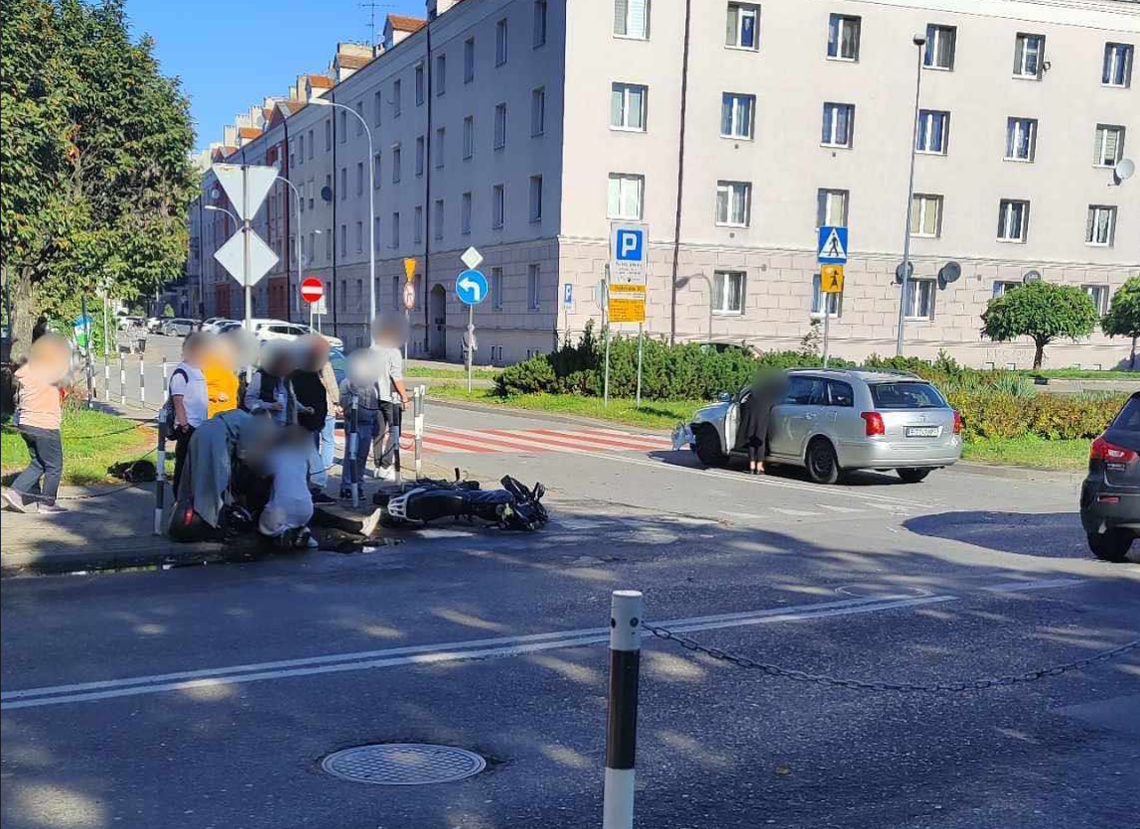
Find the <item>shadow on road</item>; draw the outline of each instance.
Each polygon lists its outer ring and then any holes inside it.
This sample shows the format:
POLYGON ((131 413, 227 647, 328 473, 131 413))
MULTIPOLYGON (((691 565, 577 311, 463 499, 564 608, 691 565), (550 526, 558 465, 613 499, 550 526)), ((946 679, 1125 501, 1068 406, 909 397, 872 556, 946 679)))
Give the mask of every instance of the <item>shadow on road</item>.
POLYGON ((959 541, 992 550, 1036 557, 1060 558, 1089 557, 1078 512, 1042 513, 1020 513, 996 511, 963 511, 920 516, 905 521, 903 525, 906 529, 919 535, 959 541))
MULTIPOLYGON (((668 464, 697 470, 716 469, 724 471, 738 471, 743 475, 747 475, 747 463, 745 457, 733 456, 725 465, 718 467, 711 467, 702 463, 692 451, 684 449, 652 451, 647 453, 648 457, 668 464)), ((868 470, 843 473, 840 481, 841 485, 860 487, 865 486, 892 486, 904 484, 902 480, 893 474, 868 470)), ((807 482, 811 481, 802 467, 768 462, 766 466, 766 475, 770 477, 807 482)))

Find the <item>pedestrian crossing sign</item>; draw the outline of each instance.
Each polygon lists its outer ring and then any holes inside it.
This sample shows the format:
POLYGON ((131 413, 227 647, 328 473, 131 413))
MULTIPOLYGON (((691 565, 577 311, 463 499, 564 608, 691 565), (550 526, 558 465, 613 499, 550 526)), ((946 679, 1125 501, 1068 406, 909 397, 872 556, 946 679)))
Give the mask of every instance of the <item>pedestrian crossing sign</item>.
POLYGON ((846 264, 848 256, 848 228, 839 226, 820 226, 818 240, 818 263, 823 264, 846 264))
POLYGON ((842 265, 822 265, 820 272, 820 289, 822 293, 829 294, 835 294, 842 293, 844 281, 844 269, 842 265))

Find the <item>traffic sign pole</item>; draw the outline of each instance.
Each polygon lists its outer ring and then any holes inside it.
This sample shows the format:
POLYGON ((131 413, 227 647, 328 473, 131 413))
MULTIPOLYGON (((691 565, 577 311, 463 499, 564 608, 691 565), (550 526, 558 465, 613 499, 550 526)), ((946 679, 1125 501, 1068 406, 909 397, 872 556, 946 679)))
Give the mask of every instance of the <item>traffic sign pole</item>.
POLYGON ((637 385, 636 386, 636 408, 640 408, 641 404, 642 378, 643 350, 644 328, 644 323, 639 324, 638 343, 637 385))
MULTIPOLYGON (((609 393, 610 367, 610 351, 611 337, 612 317, 606 326, 605 352, 604 363, 604 384, 603 407, 608 409, 609 393)), ((606 277, 605 281, 607 298, 608 298, 610 277, 610 269, 608 265, 606 267, 606 277)))
POLYGON ((466 359, 467 379, 467 389, 469 393, 472 391, 473 380, 472 376, 473 370, 474 323, 473 318, 474 305, 468 305, 468 314, 466 359))
POLYGON ((824 316, 823 353, 823 367, 828 369, 829 361, 829 327, 830 313, 829 309, 830 301, 830 294, 823 294, 824 316))
POLYGON ((245 300, 245 329, 252 334, 252 284, 250 278, 252 269, 251 264, 250 234, 252 230, 250 218, 248 166, 242 165, 243 193, 243 277, 245 300))

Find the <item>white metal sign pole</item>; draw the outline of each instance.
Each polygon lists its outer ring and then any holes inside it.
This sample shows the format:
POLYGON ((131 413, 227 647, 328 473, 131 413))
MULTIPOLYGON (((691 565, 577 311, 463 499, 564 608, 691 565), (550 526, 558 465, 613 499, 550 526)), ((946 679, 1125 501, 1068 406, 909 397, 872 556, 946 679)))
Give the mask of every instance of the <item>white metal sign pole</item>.
POLYGON ((829 362, 829 333, 830 307, 830 293, 823 293, 824 324, 823 343, 823 367, 827 369, 829 362))
POLYGON ((636 390, 636 408, 640 408, 641 404, 642 378, 643 349, 644 323, 639 323, 638 346, 637 381, 636 390))
POLYGON ((466 359, 467 379, 467 389, 470 394, 472 390, 473 359, 474 341, 473 305, 468 305, 468 312, 467 337, 466 359))
POLYGON ((242 195, 243 243, 243 278, 245 305, 245 329, 252 334, 252 316, 251 243, 250 235, 252 231, 250 217, 248 166, 242 164, 242 173, 243 191, 242 195))
MULTIPOLYGON (((606 337, 605 341, 604 374, 604 386, 603 407, 608 409, 609 393, 610 365, 610 350, 612 321, 608 321, 606 313, 603 311, 603 320, 605 324, 606 337)), ((609 297, 610 268, 607 264, 605 274, 605 293, 607 307, 608 307, 609 297)))

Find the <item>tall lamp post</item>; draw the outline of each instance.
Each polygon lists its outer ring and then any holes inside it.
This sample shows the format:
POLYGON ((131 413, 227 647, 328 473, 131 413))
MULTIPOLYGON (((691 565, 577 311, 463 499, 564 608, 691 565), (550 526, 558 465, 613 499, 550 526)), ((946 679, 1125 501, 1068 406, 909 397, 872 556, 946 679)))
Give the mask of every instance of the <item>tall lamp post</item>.
POLYGON ((287 185, 292 191, 295 197, 295 203, 297 222, 295 242, 295 251, 298 273, 298 292, 300 289, 300 284, 302 280, 302 275, 301 270, 302 266, 301 247, 302 241, 300 200, 301 202, 302 197, 298 188, 290 181, 282 176, 278 175, 277 180, 287 185))
POLYGON ((350 113, 357 119, 364 129, 368 139, 369 169, 370 173, 368 186, 370 214, 369 229, 369 258, 370 268, 369 291, 369 321, 370 331, 376 315, 375 232, 375 158, 372 131, 363 117, 354 109, 346 105, 327 100, 321 97, 310 98, 309 103, 324 106, 342 109, 350 113))
POLYGON ((713 311, 715 299, 714 294, 714 285, 707 275, 703 273, 699 273, 693 275, 681 277, 675 283, 678 289, 686 287, 692 280, 699 279, 704 281, 708 288, 709 297, 708 322, 708 341, 711 343, 713 339, 713 311))
POLYGON ((923 57, 926 38, 922 35, 915 35, 912 41, 916 48, 917 57, 916 68, 916 80, 910 152, 910 164, 906 210, 900 301, 897 328, 896 356, 902 356, 904 351, 904 334, 906 310, 910 280, 910 242, 911 234, 910 230, 913 206, 915 168, 919 123, 919 105, 923 64, 923 57))

